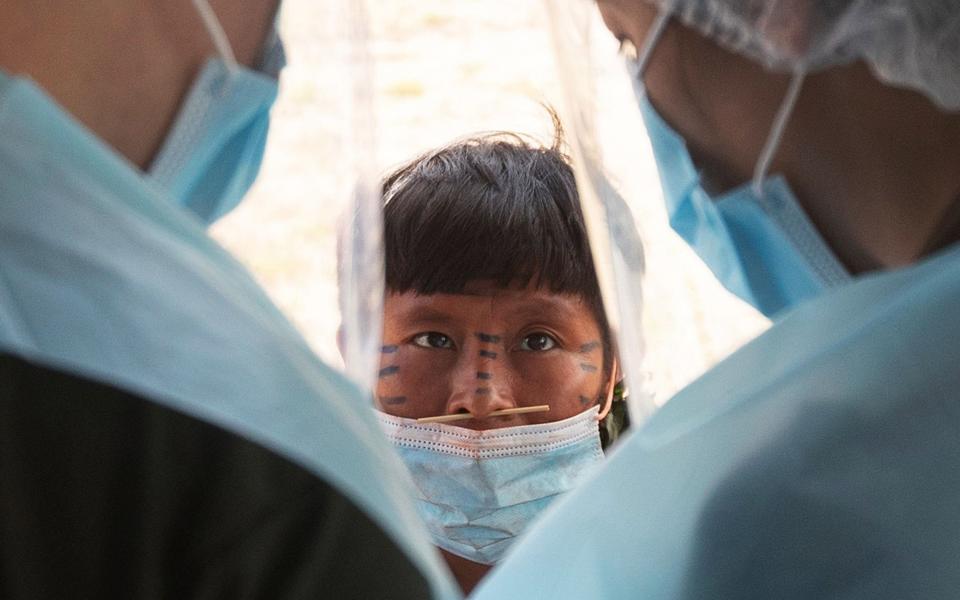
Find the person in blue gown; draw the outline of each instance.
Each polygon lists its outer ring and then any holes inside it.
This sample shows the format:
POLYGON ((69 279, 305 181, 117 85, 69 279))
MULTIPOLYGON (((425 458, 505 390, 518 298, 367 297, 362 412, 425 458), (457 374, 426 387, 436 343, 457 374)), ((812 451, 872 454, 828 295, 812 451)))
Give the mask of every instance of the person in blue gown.
POLYGON ((455 598, 459 596, 409 502, 410 487, 359 390, 321 362, 240 264, 209 237, 205 227, 238 203, 257 175, 284 56, 275 28, 277 0, 36 3, 12 0, 0 3, 0 572, 0 596, 7 598, 376 598, 455 598))
POLYGON ((615 451, 597 474, 553 506, 480 586, 476 598, 781 598, 957 598, 960 580, 960 256, 960 5, 949 1, 788 2, 677 0, 600 0, 599 9, 611 33, 637 50, 629 65, 657 164, 670 222, 728 289, 772 318, 774 326, 674 396, 615 451))

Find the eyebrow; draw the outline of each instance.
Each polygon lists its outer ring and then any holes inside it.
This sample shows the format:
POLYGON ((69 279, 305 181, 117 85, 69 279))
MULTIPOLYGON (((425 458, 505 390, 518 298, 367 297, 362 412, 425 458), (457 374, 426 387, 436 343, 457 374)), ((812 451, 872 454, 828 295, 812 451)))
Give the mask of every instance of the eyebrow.
MULTIPOLYGON (((571 297, 586 304, 585 298, 575 295, 534 292, 533 297, 519 300, 514 308, 510 310, 510 321, 546 321, 550 324, 562 325, 570 322, 574 315, 573 306, 568 301, 571 297)), ((425 304, 415 305, 400 312, 396 317, 408 325, 414 327, 427 327, 447 324, 457 319, 449 313, 425 304)), ((483 342, 499 342, 500 335, 484 332, 476 332, 476 336, 483 342)), ((596 319, 591 311, 589 317, 596 319)))
POLYGON ((520 319, 554 319, 562 321, 569 320, 572 316, 572 309, 568 304, 559 298, 540 296, 536 296, 538 297, 520 302, 516 308, 511 311, 514 316, 520 319))
POLYGON ((453 318, 447 313, 428 306, 415 306, 401 312, 399 316, 404 322, 415 324, 423 324, 446 323, 453 318))

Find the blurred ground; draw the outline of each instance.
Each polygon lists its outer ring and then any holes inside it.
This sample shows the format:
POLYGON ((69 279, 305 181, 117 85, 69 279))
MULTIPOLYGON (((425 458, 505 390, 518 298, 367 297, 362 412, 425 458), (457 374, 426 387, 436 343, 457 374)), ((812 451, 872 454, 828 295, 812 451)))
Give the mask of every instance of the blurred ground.
MULTIPOLYGON (((542 0, 378 0, 369 3, 372 54, 375 62, 376 152, 373 156, 381 172, 421 152, 471 132, 512 129, 550 140, 550 122, 539 103, 562 104, 542 0)), ((335 260, 335 224, 350 183, 343 161, 343 77, 334 62, 342 21, 329 1, 285 0, 281 22, 290 64, 284 74, 263 172, 248 201, 217 225, 213 234, 245 263, 323 358, 333 364, 340 363, 334 337, 338 323, 335 260)), ((652 388, 660 402, 766 326, 766 320, 725 292, 668 227, 653 166, 629 84, 615 56, 615 44, 610 40, 610 61, 597 69, 604 120, 608 125, 602 138, 612 177, 636 206, 646 250, 645 325, 652 388)))

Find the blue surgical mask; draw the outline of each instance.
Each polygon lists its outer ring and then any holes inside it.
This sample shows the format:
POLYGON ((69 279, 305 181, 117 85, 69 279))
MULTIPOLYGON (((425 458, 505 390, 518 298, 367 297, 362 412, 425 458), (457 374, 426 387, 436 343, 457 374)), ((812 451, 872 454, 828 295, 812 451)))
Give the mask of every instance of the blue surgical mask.
POLYGON ((701 174, 695 165, 684 140, 657 112, 648 98, 635 67, 631 73, 640 108, 652 146, 659 173, 670 224, 673 230, 685 240, 728 290, 754 307, 768 317, 773 317, 800 303, 849 280, 850 276, 806 215, 786 181, 780 176, 765 177, 759 192, 749 183, 714 197, 704 189, 701 174))
POLYGON ((269 114, 278 92, 278 75, 285 63, 283 47, 274 27, 263 49, 257 71, 234 62, 228 47, 225 54, 208 60, 194 81, 161 148, 148 169, 151 178, 170 193, 178 203, 195 213, 205 224, 209 225, 235 207, 252 185, 260 169, 269 127, 269 114))
POLYGON ((485 430, 473 430, 440 423, 420 424, 416 420, 376 413, 386 433, 410 471, 417 491, 416 505, 436 545, 454 554, 478 563, 493 564, 499 561, 512 543, 557 496, 577 485, 602 458, 597 418, 599 407, 594 407, 578 415, 558 422, 485 430))

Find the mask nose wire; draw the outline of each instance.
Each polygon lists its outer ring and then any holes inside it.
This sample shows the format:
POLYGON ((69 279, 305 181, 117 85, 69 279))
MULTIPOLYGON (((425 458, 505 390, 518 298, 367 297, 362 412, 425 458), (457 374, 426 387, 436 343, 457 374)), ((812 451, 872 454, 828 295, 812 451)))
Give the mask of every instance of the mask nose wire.
POLYGON ((806 73, 802 68, 797 68, 792 75, 787 91, 775 116, 770 132, 758 158, 753 175, 752 190, 757 197, 763 197, 763 182, 780 142, 801 90, 806 73))
POLYGON ((207 0, 192 0, 215 47, 219 55, 224 61, 229 69, 233 70, 238 68, 238 64, 227 37, 216 15, 210 6, 207 0))

